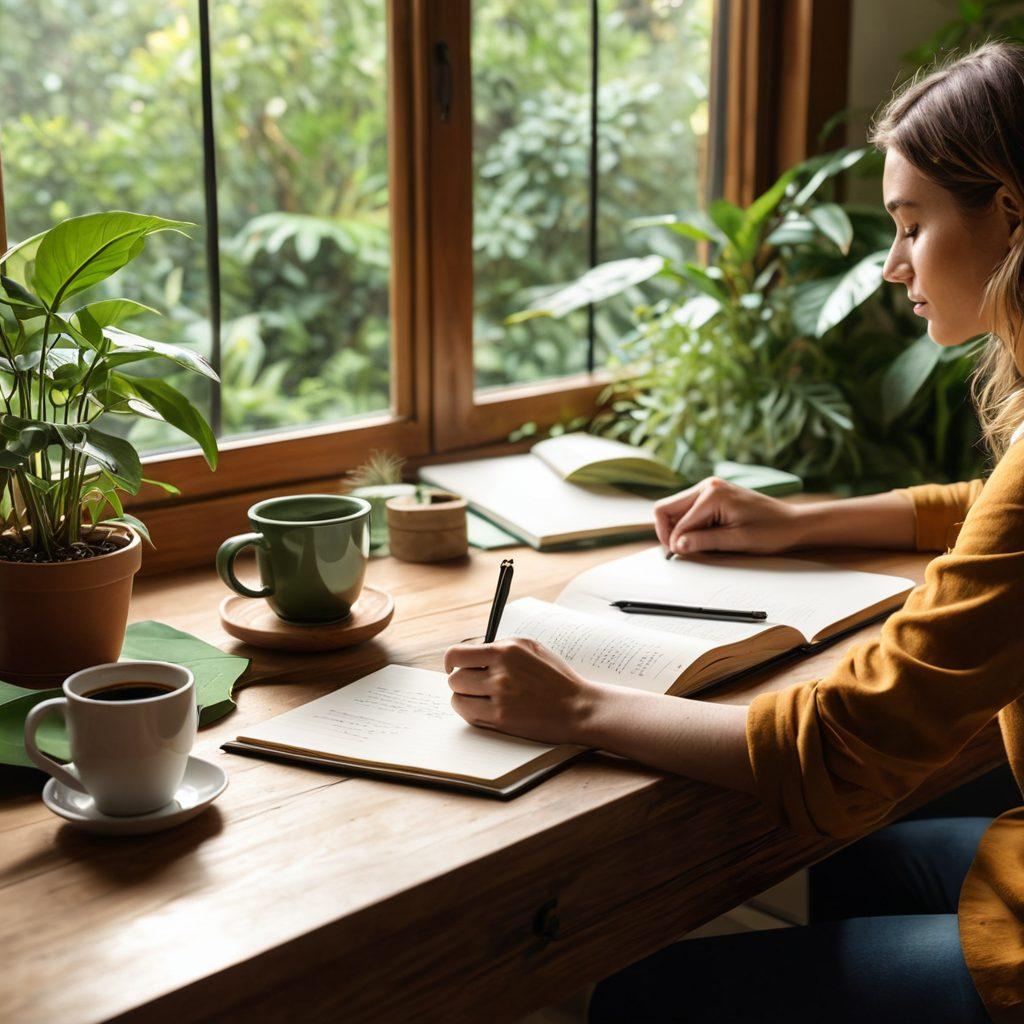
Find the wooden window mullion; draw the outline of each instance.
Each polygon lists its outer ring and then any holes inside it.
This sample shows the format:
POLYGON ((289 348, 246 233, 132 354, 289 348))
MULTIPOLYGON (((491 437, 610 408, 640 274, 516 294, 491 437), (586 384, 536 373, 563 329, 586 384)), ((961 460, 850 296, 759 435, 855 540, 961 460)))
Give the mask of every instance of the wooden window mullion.
POLYGON ((717 0, 728 5, 727 32, 726 136, 724 196, 734 202, 747 205, 787 168, 820 150, 819 137, 827 119, 846 105, 849 49, 850 0, 717 0))

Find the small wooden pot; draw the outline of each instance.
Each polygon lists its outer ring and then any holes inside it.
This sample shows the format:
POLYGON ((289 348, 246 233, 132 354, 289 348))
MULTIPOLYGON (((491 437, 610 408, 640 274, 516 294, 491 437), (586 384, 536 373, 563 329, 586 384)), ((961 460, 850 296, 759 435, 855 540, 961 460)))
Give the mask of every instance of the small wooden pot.
POLYGON ((404 561, 422 563, 444 561, 464 556, 468 550, 467 523, 467 508, 465 500, 449 492, 436 490, 425 493, 426 501, 418 501, 416 495, 406 495, 388 499, 386 506, 390 551, 393 556, 404 561))

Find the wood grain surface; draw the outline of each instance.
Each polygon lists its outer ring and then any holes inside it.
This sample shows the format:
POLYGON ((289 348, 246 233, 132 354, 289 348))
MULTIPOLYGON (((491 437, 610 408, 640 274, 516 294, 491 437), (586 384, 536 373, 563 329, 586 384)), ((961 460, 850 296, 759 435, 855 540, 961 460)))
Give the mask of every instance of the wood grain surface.
MULTIPOLYGON (((210 569, 138 582, 131 618, 161 620, 254 660, 232 715, 200 733, 197 753, 226 767, 231 785, 210 811, 171 833, 121 840, 82 835, 50 814, 38 799, 43 776, 11 768, 0 774, 0 1020, 8 1024, 93 1024, 100 1021, 183 1022, 505 1022, 634 961, 835 849, 840 843, 800 838, 771 826, 753 800, 595 752, 511 803, 228 755, 218 745, 243 729, 392 661, 438 669, 446 646, 483 630, 501 553, 474 553, 454 563, 420 566, 373 559, 366 580, 395 596, 395 618, 387 630, 362 646, 329 654, 292 654, 251 649, 224 634, 216 610, 226 591, 210 569)), ((512 599, 528 594, 551 600, 574 574, 593 564, 643 548, 640 544, 556 554, 517 549, 512 599)), ((989 728, 908 802, 908 808, 984 771, 1003 759, 996 732, 989 728)), ((807 660, 721 688, 710 699, 746 704, 757 692, 823 674, 850 644, 842 644, 807 660)), ((826 552, 830 562, 921 577, 926 559, 913 553, 826 552)))

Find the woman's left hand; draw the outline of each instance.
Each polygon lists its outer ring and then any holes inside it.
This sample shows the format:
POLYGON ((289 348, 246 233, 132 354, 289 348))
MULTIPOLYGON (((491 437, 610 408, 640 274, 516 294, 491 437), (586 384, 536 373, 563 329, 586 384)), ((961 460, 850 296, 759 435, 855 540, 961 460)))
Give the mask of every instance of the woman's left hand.
POLYGON ((445 651, 444 665, 453 694, 451 702, 455 711, 471 724, 491 728, 514 735, 552 744, 580 742, 583 725, 601 687, 582 678, 566 662, 540 643, 524 638, 508 638, 488 644, 458 644, 445 651))

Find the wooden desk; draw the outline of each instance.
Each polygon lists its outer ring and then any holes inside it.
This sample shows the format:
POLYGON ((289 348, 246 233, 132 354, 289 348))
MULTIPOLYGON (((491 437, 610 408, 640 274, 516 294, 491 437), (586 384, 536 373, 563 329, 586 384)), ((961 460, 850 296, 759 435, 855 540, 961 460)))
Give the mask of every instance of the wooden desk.
MULTIPOLYGON (((242 648, 221 633, 216 615, 223 588, 210 571, 146 580, 138 585, 132 617, 159 619, 256 659, 236 713, 200 734, 198 753, 227 767, 232 784, 214 807, 181 829, 149 837, 116 841, 82 835, 52 816, 39 801, 40 776, 12 770, 0 772, 0 1020, 8 1024, 91 1024, 98 1021, 191 1022, 505 1022, 640 958, 836 848, 770 828, 753 800, 595 753, 510 803, 242 758, 220 752, 219 744, 248 724, 290 708, 389 661, 438 668, 446 645, 480 631, 493 590, 497 554, 478 553, 446 566, 408 566, 386 559, 372 562, 367 580, 396 595, 395 622, 378 640, 339 655, 274 656, 242 648)), ((553 598, 567 580, 587 566, 643 547, 636 546, 548 555, 517 549, 514 594, 553 598)), ((989 729, 919 795, 914 804, 992 767, 1003 758, 998 739, 989 729)), ((752 678, 714 695, 716 700, 746 703, 754 693, 824 673, 848 644, 794 666, 752 678)), ((920 578, 926 560, 919 555, 844 552, 830 561, 920 578)))

